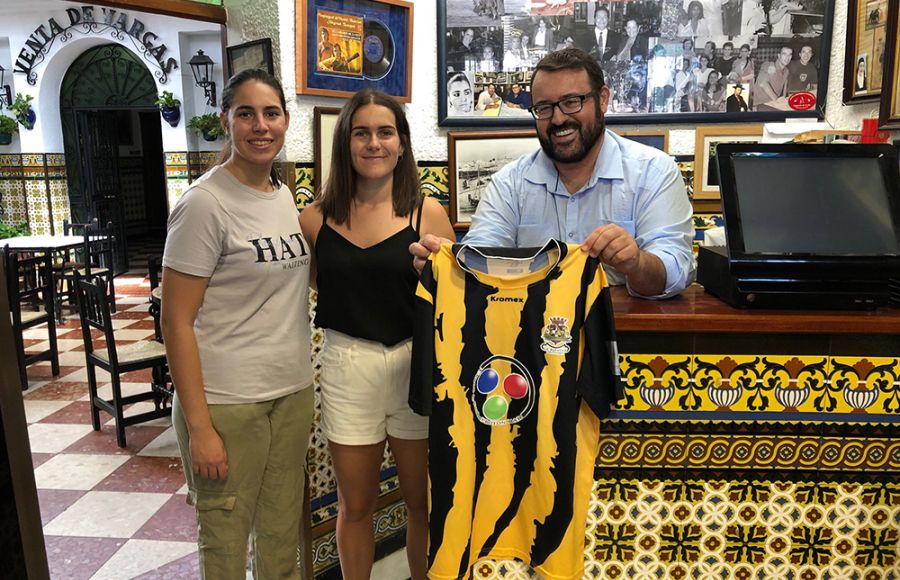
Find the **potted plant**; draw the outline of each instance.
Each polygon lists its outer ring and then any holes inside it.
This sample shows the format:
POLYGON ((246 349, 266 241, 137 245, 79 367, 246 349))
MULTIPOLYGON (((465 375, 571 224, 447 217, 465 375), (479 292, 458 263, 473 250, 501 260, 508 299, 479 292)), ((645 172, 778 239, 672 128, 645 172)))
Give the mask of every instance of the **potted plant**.
POLYGON ((187 125, 188 128, 196 130, 202 134, 205 141, 214 141, 219 137, 223 135, 224 131, 221 125, 218 113, 207 113, 201 115, 195 116, 190 119, 187 125))
POLYGON ((169 91, 163 91, 161 95, 155 100, 155 104, 160 108, 161 115, 173 128, 178 125, 180 118, 180 110, 181 102, 169 91))
POLYGON ((0 145, 9 145, 12 140, 12 134, 18 131, 18 125, 15 119, 4 115, 0 115, 0 145))
POLYGON ((36 120, 36 115, 31 106, 31 102, 34 98, 30 95, 25 95, 21 93, 17 93, 14 102, 8 107, 14 114, 18 122, 28 130, 32 129, 36 120))
POLYGON ((13 237, 26 236, 31 234, 29 227, 27 223, 23 223, 19 225, 10 225, 0 224, 0 239, 11 238, 13 237))

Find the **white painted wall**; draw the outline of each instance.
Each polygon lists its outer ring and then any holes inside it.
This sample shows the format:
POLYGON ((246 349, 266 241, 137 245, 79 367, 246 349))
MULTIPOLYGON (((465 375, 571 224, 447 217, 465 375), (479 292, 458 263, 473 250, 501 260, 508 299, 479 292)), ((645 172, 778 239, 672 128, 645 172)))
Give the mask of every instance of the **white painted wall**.
MULTIPOLYGON (((228 14, 228 45, 264 37, 272 37, 277 55, 276 62, 288 97, 292 120, 286 146, 286 158, 302 162, 312 162, 313 152, 312 108, 317 105, 341 106, 344 100, 300 95, 291 98, 296 86, 294 68, 294 0, 224 0, 228 14)), ((414 42, 412 102, 406 108, 413 131, 414 152, 418 160, 447 160, 447 130, 437 126, 437 53, 436 2, 429 0, 414 1, 414 42)), ((845 106, 841 103, 844 47, 846 38, 847 0, 835 0, 835 14, 828 87, 825 108, 827 121, 837 128, 855 130, 861 128, 861 120, 866 117, 878 117, 878 103, 845 106)), ((694 125, 670 124, 670 150, 671 154, 694 154, 694 125)), ((643 126, 625 126, 625 128, 647 128, 643 126)))

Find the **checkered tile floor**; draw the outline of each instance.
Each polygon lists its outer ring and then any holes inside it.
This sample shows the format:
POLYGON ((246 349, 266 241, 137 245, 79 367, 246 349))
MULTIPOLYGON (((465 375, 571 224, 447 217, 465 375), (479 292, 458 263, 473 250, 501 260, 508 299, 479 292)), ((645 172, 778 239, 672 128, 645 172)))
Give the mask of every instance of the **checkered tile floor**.
MULTIPOLYGON (((175 436, 169 419, 160 419, 126 428, 127 449, 117 448, 112 418, 101 411, 102 431, 95 432, 91 429, 82 336, 77 316, 71 315, 58 330, 61 375, 52 378, 48 361, 28 366, 29 389, 23 393, 51 579, 195 578, 199 576, 196 543, 196 520, 193 508, 185 503, 186 491, 175 436)), ((115 279, 118 311, 114 316, 117 336, 122 343, 153 337, 153 323, 148 311, 149 283, 142 272, 126 274, 115 279)), ((125 394, 147 390, 149 371, 139 371, 123 375, 125 394)), ((27 345, 38 351, 46 340, 46 327, 39 327, 26 333, 27 345)), ((102 396, 111 397, 107 373, 97 369, 102 396)))

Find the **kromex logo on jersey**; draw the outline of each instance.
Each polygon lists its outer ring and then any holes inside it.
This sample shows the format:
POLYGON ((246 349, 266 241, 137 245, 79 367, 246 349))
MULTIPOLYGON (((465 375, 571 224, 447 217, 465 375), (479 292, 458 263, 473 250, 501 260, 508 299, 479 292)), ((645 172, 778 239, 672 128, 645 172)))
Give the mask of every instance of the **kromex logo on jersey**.
POLYGON ((494 296, 492 294, 489 298, 489 302, 496 302, 517 303, 524 303, 524 298, 494 296))

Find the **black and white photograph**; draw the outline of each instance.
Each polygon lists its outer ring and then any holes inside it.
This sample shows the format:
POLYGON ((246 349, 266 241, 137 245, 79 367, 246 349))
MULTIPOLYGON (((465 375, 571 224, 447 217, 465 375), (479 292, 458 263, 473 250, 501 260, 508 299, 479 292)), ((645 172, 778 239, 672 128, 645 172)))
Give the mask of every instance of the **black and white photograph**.
POLYGON ((476 208, 493 175, 501 168, 521 156, 541 148, 536 133, 532 131, 448 132, 448 152, 450 203, 450 220, 455 229, 464 230, 468 228, 476 208))
POLYGON ((610 95, 606 119, 609 123, 692 122, 727 122, 737 120, 731 115, 742 114, 742 121, 775 121, 796 116, 814 116, 824 90, 828 66, 833 0, 634 0, 597 2, 589 0, 532 2, 524 0, 438 0, 440 38, 439 53, 439 124, 447 126, 527 126, 534 122, 523 103, 530 105, 530 77, 541 58, 554 51, 574 47, 590 53, 601 67, 610 95), (459 81, 459 72, 470 73, 472 104, 460 103, 460 92, 449 95, 452 77, 459 81), (487 99, 489 84, 500 98, 497 106, 477 106, 480 95, 487 99), (741 85, 741 94, 727 106, 735 85, 741 85), (506 99, 516 81, 518 85, 513 102, 506 99), (791 99, 792 94, 804 92, 802 99, 791 99), (511 75, 526 74, 521 80, 511 75))

